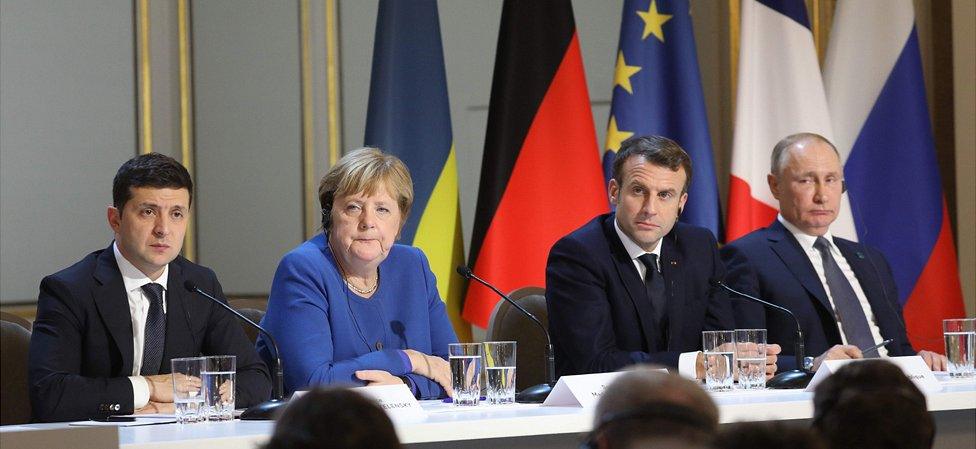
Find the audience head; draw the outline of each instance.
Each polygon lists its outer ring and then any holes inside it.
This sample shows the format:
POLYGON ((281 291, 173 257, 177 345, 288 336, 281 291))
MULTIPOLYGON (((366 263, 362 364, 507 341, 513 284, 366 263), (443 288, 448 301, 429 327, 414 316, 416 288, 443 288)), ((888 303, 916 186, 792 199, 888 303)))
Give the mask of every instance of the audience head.
POLYGON ((805 426, 778 421, 768 421, 764 422, 744 422, 726 425, 721 428, 715 441, 715 448, 720 449, 827 449, 826 443, 816 431, 805 426))
POLYGON ((623 374, 607 387, 596 406, 594 426, 587 443, 592 448, 610 449, 648 447, 708 447, 718 428, 718 409, 705 391, 695 383, 674 374, 659 371, 649 367, 639 367, 623 374))
POLYGON ((903 373, 900 368, 884 360, 866 360, 845 365, 824 381, 815 389, 813 427, 821 432, 831 449, 853 448, 864 449, 912 449, 931 448, 935 433, 934 422, 927 410, 925 396, 903 373))
POLYGON ((186 168, 172 158, 158 153, 150 153, 131 158, 120 167, 113 181, 113 205, 108 207, 107 217, 121 255, 151 279, 156 279, 168 263, 175 259, 181 250, 189 216, 192 197, 192 181, 186 168))
POLYGON ((400 445, 391 421, 383 410, 372 400, 352 390, 337 388, 320 388, 311 390, 289 404, 278 418, 270 441, 265 445, 263 449, 310 449, 399 448, 400 445))
POLYGON ((646 251, 652 251, 663 236, 668 234, 676 223, 688 196, 687 191, 691 181, 692 169, 690 156, 675 142, 662 136, 643 136, 628 139, 622 143, 613 165, 613 176, 608 185, 609 201, 616 207, 616 221, 622 232, 646 251))

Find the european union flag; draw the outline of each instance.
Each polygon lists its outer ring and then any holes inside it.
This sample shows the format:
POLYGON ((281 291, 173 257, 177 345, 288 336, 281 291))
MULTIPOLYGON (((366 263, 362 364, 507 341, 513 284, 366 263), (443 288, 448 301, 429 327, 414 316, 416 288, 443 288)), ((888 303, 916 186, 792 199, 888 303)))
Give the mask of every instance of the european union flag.
POLYGON ((608 126, 604 166, 609 179, 609 167, 621 143, 631 136, 660 135, 676 141, 690 154, 693 164, 693 176, 681 221, 710 229, 718 239, 722 236, 721 213, 713 157, 688 0, 626 0, 624 4, 619 45, 616 61, 611 112, 608 126))

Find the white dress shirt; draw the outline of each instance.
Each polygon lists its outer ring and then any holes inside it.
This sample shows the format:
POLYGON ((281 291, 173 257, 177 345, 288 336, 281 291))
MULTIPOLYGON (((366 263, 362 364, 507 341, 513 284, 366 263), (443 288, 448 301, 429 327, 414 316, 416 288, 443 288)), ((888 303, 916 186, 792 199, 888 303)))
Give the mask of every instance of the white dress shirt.
MULTIPOLYGON (((778 215, 777 219, 796 239, 813 266, 826 293, 839 329, 843 344, 848 344, 843 325, 838 319, 834 302, 827 284, 822 255, 814 246, 817 236, 812 236, 804 233, 782 216, 778 215)), ((828 231, 823 236, 829 244, 830 251, 837 264, 854 291, 868 323, 872 338, 876 344, 883 341, 881 334, 871 307, 861 286, 849 263, 833 242, 832 234, 828 231)), ((889 355, 885 347, 878 348, 878 354, 882 357, 889 355)))
POLYGON ((143 285, 150 283, 160 284, 163 288, 163 313, 167 312, 166 297, 168 274, 168 264, 164 269, 161 275, 155 280, 150 279, 123 256, 119 250, 117 243, 113 243, 113 249, 117 263, 121 273, 126 290, 131 320, 133 343, 133 358, 132 375, 128 378, 132 384, 134 409, 138 410, 148 404, 150 394, 147 380, 140 375, 142 365, 144 346, 144 334, 149 309, 150 301, 142 289, 143 285))
MULTIPOLYGON (((645 254, 653 254, 657 256, 658 266, 660 267, 662 245, 660 239, 656 244, 654 249, 650 252, 646 251, 642 248, 621 230, 615 216, 614 223, 614 228, 618 236, 636 269, 642 281, 646 278, 647 268, 638 258, 645 254)), ((700 351, 681 353, 679 357, 678 370, 680 375, 692 379, 696 379, 697 372, 696 368, 697 356, 700 351)))

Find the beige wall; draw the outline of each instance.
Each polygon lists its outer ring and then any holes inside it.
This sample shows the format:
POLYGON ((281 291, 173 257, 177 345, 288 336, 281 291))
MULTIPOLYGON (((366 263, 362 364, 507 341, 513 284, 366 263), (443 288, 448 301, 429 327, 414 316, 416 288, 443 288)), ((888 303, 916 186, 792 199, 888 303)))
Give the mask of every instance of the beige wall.
POLYGON ((976 62, 976 3, 971 0, 952 0, 953 81, 954 91, 955 140, 956 199, 958 230, 956 237, 960 266, 960 273, 966 304, 967 316, 976 316, 976 62))

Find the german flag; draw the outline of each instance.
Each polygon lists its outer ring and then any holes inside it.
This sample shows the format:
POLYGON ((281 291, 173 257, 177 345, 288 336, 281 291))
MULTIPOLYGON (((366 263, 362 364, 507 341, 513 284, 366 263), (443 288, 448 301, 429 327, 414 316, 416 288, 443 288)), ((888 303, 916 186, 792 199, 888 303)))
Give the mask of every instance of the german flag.
MULTIPOLYGON (((478 200, 469 261, 475 273, 507 292, 525 286, 544 286, 546 258, 552 245, 559 239, 595 216, 609 209, 572 7, 569 0, 535 1, 506 0, 503 7, 494 72, 478 200)), ((499 298, 491 291, 476 283, 469 283, 463 317, 477 326, 486 327, 492 310, 499 298)))

